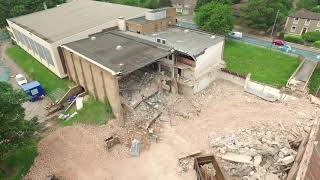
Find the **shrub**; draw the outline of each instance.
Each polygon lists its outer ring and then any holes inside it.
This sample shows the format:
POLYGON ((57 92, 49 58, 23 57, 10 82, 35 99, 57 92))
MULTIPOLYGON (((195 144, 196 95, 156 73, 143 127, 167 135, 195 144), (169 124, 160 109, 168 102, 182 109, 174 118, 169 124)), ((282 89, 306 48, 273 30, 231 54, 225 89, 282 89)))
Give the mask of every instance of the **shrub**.
POLYGON ((320 41, 315 41, 314 44, 315 47, 320 48, 320 41))
POLYGON ((320 41, 320 32, 308 32, 306 33, 302 36, 305 41, 311 42, 320 41))
POLYGON ((282 30, 279 34, 279 38, 282 40, 283 40, 285 36, 285 32, 283 31, 282 30))
POLYGON ((299 44, 304 44, 304 41, 301 36, 293 35, 288 35, 284 37, 284 39, 285 41, 299 44))

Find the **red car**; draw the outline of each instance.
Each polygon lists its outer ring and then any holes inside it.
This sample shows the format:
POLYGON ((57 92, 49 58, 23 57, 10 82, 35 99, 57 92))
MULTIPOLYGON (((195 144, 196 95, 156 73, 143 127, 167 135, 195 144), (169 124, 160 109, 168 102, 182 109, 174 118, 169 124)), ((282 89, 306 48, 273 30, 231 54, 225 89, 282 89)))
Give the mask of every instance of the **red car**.
POLYGON ((276 39, 272 41, 272 44, 278 46, 284 46, 285 44, 285 42, 279 39, 276 39))

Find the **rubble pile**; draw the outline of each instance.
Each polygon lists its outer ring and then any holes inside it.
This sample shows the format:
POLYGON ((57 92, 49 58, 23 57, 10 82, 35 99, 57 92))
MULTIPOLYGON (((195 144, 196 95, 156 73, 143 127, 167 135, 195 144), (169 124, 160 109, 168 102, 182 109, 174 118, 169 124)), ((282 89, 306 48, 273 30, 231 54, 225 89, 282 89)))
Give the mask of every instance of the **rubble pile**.
POLYGON ((312 123, 312 119, 306 122, 297 122, 297 126, 290 128, 286 127, 286 130, 280 122, 278 125, 273 124, 263 125, 250 129, 241 129, 230 135, 217 138, 210 140, 210 144, 216 156, 220 158, 222 167, 227 171, 230 176, 235 177, 249 179, 264 179, 268 178, 277 179, 285 179, 295 159, 299 145, 303 139, 309 133, 312 123))

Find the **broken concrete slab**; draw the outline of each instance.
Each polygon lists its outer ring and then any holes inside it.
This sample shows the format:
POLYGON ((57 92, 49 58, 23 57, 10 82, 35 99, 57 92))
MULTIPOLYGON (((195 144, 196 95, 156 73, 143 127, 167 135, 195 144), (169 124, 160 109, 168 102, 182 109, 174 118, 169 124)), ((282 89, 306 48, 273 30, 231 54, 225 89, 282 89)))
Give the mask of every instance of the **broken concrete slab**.
POLYGON ((132 142, 132 143, 129 154, 134 157, 138 157, 140 154, 140 141, 136 139, 135 138, 132 142))
POLYGON ((106 146, 106 149, 110 151, 115 145, 120 144, 120 140, 119 137, 115 136, 111 136, 105 139, 106 146))
POLYGON ((241 163, 253 164, 252 160, 251 162, 252 158, 252 157, 248 155, 233 153, 229 152, 227 153, 221 157, 223 159, 229 161, 241 163))
POLYGON ((199 150, 195 151, 194 151, 190 153, 184 153, 180 155, 178 159, 179 159, 179 161, 183 159, 184 159, 197 156, 201 155, 202 152, 199 150))
POLYGON ((261 164, 262 160, 262 156, 260 155, 258 155, 254 157, 253 163, 255 166, 259 166, 261 164))
POLYGON ((295 157, 293 155, 289 155, 291 156, 288 156, 278 160, 277 163, 281 165, 288 165, 294 162, 295 157))

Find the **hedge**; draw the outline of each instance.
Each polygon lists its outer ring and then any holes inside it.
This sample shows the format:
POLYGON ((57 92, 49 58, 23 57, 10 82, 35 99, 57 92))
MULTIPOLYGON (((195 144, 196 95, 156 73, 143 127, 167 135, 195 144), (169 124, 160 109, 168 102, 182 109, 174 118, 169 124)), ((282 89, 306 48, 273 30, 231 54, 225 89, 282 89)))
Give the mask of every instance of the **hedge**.
POLYGON ((320 48, 320 41, 316 41, 315 40, 314 45, 316 48, 320 48))
POLYGON ((299 44, 304 44, 304 41, 301 36, 293 35, 288 35, 284 37, 284 39, 285 41, 299 44))
POLYGON ((308 32, 306 33, 302 36, 305 41, 311 42, 320 41, 320 32, 308 32))

